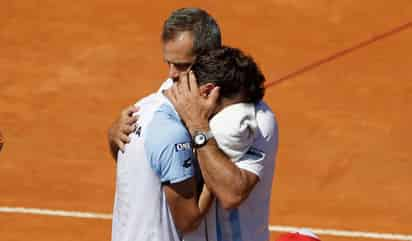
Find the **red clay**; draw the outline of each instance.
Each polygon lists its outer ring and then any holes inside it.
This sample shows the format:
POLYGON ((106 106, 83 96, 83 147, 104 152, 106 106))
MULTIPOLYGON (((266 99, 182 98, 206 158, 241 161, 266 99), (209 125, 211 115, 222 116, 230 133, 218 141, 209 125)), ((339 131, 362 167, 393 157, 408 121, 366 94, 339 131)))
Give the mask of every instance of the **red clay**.
MULTIPOLYGON (((137 0, 107 1, 15 1, 5 2, 0 10, 0 129, 7 140, 0 155, 0 206, 20 206, 40 208, 103 212, 112 210, 115 166, 109 155, 106 143, 106 130, 122 108, 156 89, 166 76, 166 66, 162 63, 160 36, 162 22, 173 9, 184 6, 179 1, 151 2, 137 0)), ((280 147, 272 198, 271 223, 277 225, 403 233, 411 233, 412 197, 409 192, 412 151, 410 147, 412 96, 412 30, 408 29, 373 43, 267 89, 265 98, 277 115, 280 127, 280 147)), ((188 1, 185 5, 203 7, 216 17, 222 28, 224 43, 244 49, 255 57, 270 81, 278 79, 311 63, 411 21, 412 2, 408 0, 384 1, 326 1, 263 0, 258 2, 241 0, 234 3, 188 1)), ((2 240, 84 240, 108 240, 110 236, 110 221, 0 213, 0 236, 2 240)), ((365 240, 324 236, 322 240, 365 240)))

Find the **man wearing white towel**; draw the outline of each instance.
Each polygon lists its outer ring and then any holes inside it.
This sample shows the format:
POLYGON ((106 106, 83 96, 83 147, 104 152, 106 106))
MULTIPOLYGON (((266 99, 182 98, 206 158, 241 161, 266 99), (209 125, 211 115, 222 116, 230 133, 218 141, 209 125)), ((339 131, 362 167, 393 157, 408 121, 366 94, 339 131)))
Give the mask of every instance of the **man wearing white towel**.
MULTIPOLYGON (((243 56, 232 60, 245 68, 230 74, 243 77, 237 82, 232 82, 228 89, 234 89, 244 85, 241 81, 249 81, 253 78, 262 79, 254 86, 248 85, 248 89, 239 89, 244 98, 239 99, 240 102, 229 105, 215 115, 215 106, 219 105, 219 101, 212 103, 207 96, 202 96, 198 89, 196 78, 205 78, 202 74, 217 72, 223 69, 222 64, 217 63, 215 68, 210 67, 205 70, 198 70, 195 64, 187 78, 182 79, 171 87, 172 95, 171 100, 183 122, 192 134, 199 164, 206 186, 217 198, 203 220, 202 224, 196 231, 185 236, 186 241, 204 240, 213 241, 230 240, 264 241, 269 239, 268 222, 268 217, 275 158, 278 142, 278 131, 275 117, 267 105, 262 101, 264 77, 249 57, 243 56), (207 138, 212 136, 216 138, 207 138)), ((231 75, 223 72, 218 78, 225 79, 231 75)), ((230 66, 229 60, 223 66, 230 66)), ((203 66, 214 66, 210 63, 203 66)))

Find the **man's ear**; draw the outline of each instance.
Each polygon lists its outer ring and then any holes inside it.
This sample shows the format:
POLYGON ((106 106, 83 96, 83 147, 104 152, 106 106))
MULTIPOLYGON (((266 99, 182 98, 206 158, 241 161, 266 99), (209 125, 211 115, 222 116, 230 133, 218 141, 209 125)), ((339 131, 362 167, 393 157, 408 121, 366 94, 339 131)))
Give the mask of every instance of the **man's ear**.
POLYGON ((201 96, 205 97, 209 96, 210 92, 217 86, 213 83, 208 83, 204 84, 199 87, 199 91, 201 96))

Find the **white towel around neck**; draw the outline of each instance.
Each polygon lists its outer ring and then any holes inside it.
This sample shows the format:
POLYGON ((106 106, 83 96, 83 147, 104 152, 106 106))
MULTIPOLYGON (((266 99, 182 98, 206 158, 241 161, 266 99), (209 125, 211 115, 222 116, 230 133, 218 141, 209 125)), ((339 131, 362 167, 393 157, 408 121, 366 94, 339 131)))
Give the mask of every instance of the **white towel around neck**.
POLYGON ((209 125, 212 133, 220 149, 230 157, 235 162, 239 160, 248 150, 251 146, 256 135, 257 129, 257 123, 256 118, 255 105, 251 103, 238 103, 227 106, 219 112, 210 120, 209 125))

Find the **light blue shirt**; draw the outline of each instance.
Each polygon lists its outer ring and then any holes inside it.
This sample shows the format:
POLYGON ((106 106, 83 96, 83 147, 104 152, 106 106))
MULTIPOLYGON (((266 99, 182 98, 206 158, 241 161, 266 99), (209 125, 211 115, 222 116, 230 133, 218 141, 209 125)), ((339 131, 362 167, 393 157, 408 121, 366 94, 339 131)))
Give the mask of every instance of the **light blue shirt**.
POLYGON ((181 241, 181 236, 175 226, 163 188, 166 183, 178 183, 193 177, 195 172, 190 135, 184 126, 170 101, 160 92, 144 98, 136 104, 140 107, 136 131, 129 136, 131 140, 125 147, 125 153, 119 152, 116 173, 116 188, 112 228, 112 241, 181 241))

